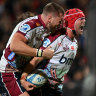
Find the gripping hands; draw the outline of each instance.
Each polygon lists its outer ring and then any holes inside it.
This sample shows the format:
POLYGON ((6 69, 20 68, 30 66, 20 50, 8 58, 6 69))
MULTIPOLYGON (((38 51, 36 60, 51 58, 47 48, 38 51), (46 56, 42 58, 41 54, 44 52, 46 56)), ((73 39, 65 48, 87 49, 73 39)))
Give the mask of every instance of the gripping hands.
POLYGON ((51 47, 51 46, 45 49, 46 50, 38 49, 37 50, 37 57, 42 57, 46 59, 51 59, 52 58, 54 54, 54 50, 50 49, 51 47))

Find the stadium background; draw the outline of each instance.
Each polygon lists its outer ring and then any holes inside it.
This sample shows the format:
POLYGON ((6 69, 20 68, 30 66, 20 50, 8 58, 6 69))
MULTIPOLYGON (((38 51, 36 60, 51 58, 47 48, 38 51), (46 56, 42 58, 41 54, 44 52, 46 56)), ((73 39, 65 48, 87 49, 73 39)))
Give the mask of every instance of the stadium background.
POLYGON ((96 60, 95 61, 96 55, 95 53, 96 45, 93 45, 93 43, 96 44, 94 40, 95 40, 95 36, 94 35, 96 27, 95 28, 96 21, 95 23, 96 11, 96 1, 94 0, 0 0, 0 57, 1 57, 3 49, 4 49, 6 44, 9 37, 12 32, 12 31, 16 24, 17 17, 21 14, 27 11, 30 11, 36 14, 40 14, 41 13, 43 8, 45 4, 52 1, 55 2, 59 3, 65 10, 72 8, 79 8, 84 11, 84 12, 86 16, 86 24, 84 32, 84 35, 80 36, 80 40, 78 53, 76 57, 70 70, 66 76, 63 91, 64 89, 64 96, 96 96, 95 93, 95 88, 96 82, 95 84, 96 70, 95 72, 96 64, 95 66, 96 60))

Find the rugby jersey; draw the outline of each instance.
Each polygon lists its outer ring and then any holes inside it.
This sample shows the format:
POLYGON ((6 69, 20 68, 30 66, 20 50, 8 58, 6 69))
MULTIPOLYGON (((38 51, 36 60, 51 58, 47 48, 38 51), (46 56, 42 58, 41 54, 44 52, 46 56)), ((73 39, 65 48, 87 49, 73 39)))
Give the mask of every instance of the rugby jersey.
POLYGON ((50 48, 54 50, 54 56, 50 59, 48 64, 47 65, 44 70, 48 76, 49 77, 56 78, 54 79, 60 78, 58 79, 64 80, 63 78, 64 76, 69 70, 71 66, 76 55, 77 49, 78 48, 77 41, 74 37, 74 40, 73 41, 69 39, 67 35, 62 35, 60 36, 56 38, 54 38, 56 37, 52 38, 50 36, 44 40, 43 47, 40 47, 44 49, 45 47, 50 46, 53 48, 50 48))
MULTIPOLYGON (((30 17, 22 21, 18 24, 17 25, 14 29, 11 36, 10 37, 5 49, 4 48, 3 54, 0 61, 0 70, 1 72, 5 72, 5 69, 7 72, 6 67, 8 64, 8 63, 15 68, 17 68, 16 65, 16 58, 17 58, 15 53, 10 50, 10 45, 12 38, 16 32, 20 32, 18 33, 23 34, 28 41, 28 43, 31 47, 35 48, 39 48, 41 46, 42 42, 42 40, 46 37, 44 36, 48 35, 46 31, 45 33, 45 25, 41 18, 41 15, 37 15, 39 16, 30 17)), ((20 61, 19 59, 18 61, 20 61)))

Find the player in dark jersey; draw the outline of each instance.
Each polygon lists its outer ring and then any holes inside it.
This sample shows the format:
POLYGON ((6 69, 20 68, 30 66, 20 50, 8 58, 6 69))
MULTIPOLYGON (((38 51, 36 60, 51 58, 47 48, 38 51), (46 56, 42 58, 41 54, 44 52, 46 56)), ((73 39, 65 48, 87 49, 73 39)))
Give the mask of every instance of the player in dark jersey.
MULTIPOLYGON (((72 9, 71 9, 65 12, 64 19, 64 26, 66 29, 66 35, 57 35, 53 36, 51 35, 46 38, 43 44, 43 48, 42 46, 41 48, 45 49, 46 47, 51 46, 51 49, 54 49, 54 56, 50 59, 48 63, 43 65, 43 63, 39 64, 42 66, 37 66, 37 68, 42 68, 47 75, 48 75, 49 79, 49 84, 46 84, 40 88, 41 92, 41 94, 40 95, 40 91, 38 95, 35 96, 61 96, 62 94, 62 89, 63 85, 62 84, 64 80, 64 75, 66 75, 69 70, 74 59, 76 55, 78 46, 77 41, 75 38, 76 37, 83 34, 83 28, 85 24, 85 16, 83 12, 79 9, 74 9, 76 8, 72 9)), ((35 58, 30 61, 30 67, 27 66, 24 73, 22 75, 21 80, 22 78, 21 82, 23 86, 30 90, 29 85, 25 85, 27 81, 26 82, 26 77, 30 71, 31 70, 32 72, 32 67, 35 68, 38 63, 45 58, 41 58, 37 57, 39 58, 35 58)), ((35 89, 30 93, 33 95, 37 94, 39 89, 35 89)))
POLYGON ((3 54, 0 61, 0 92, 3 96, 3 94, 7 96, 29 96, 29 95, 21 85, 20 80, 20 78, 22 70, 19 69, 19 64, 24 63, 27 61, 28 62, 31 58, 35 56, 39 57, 43 57, 47 59, 50 59, 53 55, 54 51, 49 49, 42 50, 38 48, 41 46, 42 42, 46 36, 50 34, 51 29, 54 29, 61 24, 59 23, 62 22, 62 17, 63 19, 64 12, 63 8, 59 5, 55 3, 51 2, 53 3, 48 3, 44 8, 42 14, 28 18, 24 20, 17 24, 17 25, 13 31, 13 32, 7 44, 5 50, 4 48, 3 54), (22 60, 22 56, 26 57, 22 60), (56 23, 55 21, 56 19, 56 23))

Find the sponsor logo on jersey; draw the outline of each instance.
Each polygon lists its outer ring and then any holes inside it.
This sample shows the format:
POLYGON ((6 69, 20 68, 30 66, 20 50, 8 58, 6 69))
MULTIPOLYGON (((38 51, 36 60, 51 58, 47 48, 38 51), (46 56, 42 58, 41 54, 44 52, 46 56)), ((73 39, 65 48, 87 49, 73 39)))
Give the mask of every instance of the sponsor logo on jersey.
POLYGON ((49 39, 47 38, 46 37, 43 43, 43 47, 46 47, 51 43, 49 39))
POLYGON ((15 60, 12 62, 8 61, 8 64, 15 68, 16 68, 16 61, 15 60))
POLYGON ((74 59, 72 58, 68 58, 63 55, 65 54, 63 54, 59 61, 61 63, 59 64, 64 64, 65 63, 67 65, 71 65, 72 64, 74 59))
POLYGON ((13 52, 11 52, 8 57, 9 60, 13 60, 12 59, 15 55, 15 53, 13 52))
POLYGON ((24 33, 25 33, 31 29, 29 25, 27 24, 23 24, 25 25, 20 26, 19 30, 24 33))

